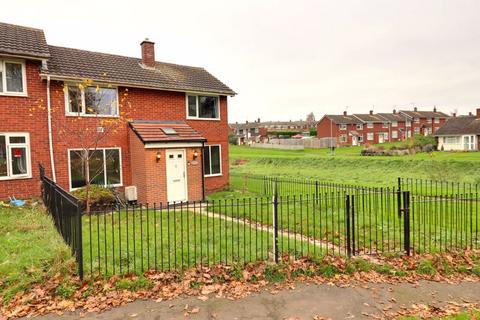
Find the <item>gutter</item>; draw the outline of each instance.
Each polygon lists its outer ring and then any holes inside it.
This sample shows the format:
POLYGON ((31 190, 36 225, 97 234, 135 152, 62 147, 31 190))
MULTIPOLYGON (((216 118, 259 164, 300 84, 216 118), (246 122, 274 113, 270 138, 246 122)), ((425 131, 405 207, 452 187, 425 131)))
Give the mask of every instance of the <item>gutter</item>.
POLYGON ((52 131, 52 124, 51 107, 50 86, 50 76, 47 76, 47 107, 48 129, 49 151, 51 164, 52 178, 53 182, 56 182, 55 164, 54 161, 53 144, 52 131))

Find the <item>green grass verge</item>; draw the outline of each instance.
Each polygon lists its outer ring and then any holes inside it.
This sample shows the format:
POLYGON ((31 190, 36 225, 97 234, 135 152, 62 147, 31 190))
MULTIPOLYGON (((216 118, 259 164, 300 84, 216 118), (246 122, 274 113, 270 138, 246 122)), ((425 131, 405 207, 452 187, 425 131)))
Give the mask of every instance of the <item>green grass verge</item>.
POLYGON ((73 271, 74 264, 70 254, 70 249, 66 246, 56 230, 50 217, 39 208, 10 208, 0 207, 0 295, 6 303, 15 293, 27 289, 34 283, 42 282, 44 278, 58 274, 70 275, 73 271))
POLYGON ((245 173, 302 178, 314 178, 322 181, 378 187, 395 186, 398 177, 409 178, 419 178, 433 180, 443 180, 480 183, 480 152, 461 152, 455 153, 447 152, 421 153, 405 156, 387 156, 365 157, 360 156, 361 147, 337 148, 333 157, 328 149, 307 149, 299 151, 261 149, 244 146, 230 146, 231 173, 245 173))

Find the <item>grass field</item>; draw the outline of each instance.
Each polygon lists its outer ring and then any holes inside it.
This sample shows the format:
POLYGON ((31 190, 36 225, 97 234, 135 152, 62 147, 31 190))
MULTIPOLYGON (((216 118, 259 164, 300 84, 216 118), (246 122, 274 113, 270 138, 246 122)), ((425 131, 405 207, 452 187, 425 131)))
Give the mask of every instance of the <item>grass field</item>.
POLYGON ((462 182, 473 182, 480 183, 480 152, 465 152, 451 153, 447 152, 421 153, 404 156, 382 156, 368 157, 360 156, 361 147, 353 147, 337 148, 333 156, 328 149, 307 149, 299 151, 276 150, 253 148, 245 146, 230 146, 231 173, 247 173, 288 177, 319 179, 323 181, 368 186, 395 186, 398 177, 409 178, 419 178, 435 180, 446 180, 462 182))
MULTIPOLYGON (((127 214, 125 210, 100 215, 84 216, 82 220, 83 224, 83 254, 86 273, 106 275, 134 272, 140 273, 149 269, 164 270, 179 270, 199 264, 209 265, 224 263, 233 265, 256 261, 273 259, 273 229, 263 227, 256 223, 250 224, 242 217, 227 218, 218 215, 219 210, 214 208, 204 209, 190 207, 165 210, 129 210, 127 214)), ((279 235, 279 252, 299 255, 303 252, 321 253, 319 249, 314 250, 313 244, 297 238, 279 235)))
POLYGON ((70 249, 66 246, 54 227, 51 219, 48 214, 37 208, 10 208, 0 207, 0 294, 6 302, 17 292, 24 290, 34 283, 42 281, 45 276, 51 276, 56 274, 69 273, 73 270, 74 264, 70 254, 70 249))

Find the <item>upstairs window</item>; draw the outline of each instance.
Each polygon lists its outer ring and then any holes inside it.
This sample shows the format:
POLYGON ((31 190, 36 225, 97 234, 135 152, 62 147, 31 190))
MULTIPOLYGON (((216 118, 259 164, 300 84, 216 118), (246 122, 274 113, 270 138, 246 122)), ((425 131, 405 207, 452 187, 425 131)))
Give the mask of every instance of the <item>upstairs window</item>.
POLYGON ((345 124, 340 124, 340 130, 346 130, 347 129, 347 125, 345 124))
POLYGON ((436 124, 440 123, 440 118, 436 117, 434 119, 434 123, 436 124))
POLYGON ((373 122, 367 122, 367 128, 373 128, 374 126, 373 122))
POLYGON ((26 85, 25 64, 22 62, 6 60, 0 60, 0 95, 26 95, 26 85))
POLYGON ((85 87, 77 85, 69 85, 65 87, 65 94, 67 113, 69 115, 92 116, 111 116, 115 117, 119 115, 118 108, 117 89, 113 88, 96 86, 89 86, 85 87))
POLYGON ((382 127, 384 128, 388 128, 388 122, 383 122, 382 127))
POLYGON ((195 95, 187 94, 187 118, 192 119, 213 119, 217 120, 220 119, 219 104, 219 96, 195 95))
POLYGON ((27 178, 31 177, 29 135, 25 133, 0 133, 0 180, 5 180, 19 178, 27 178))
POLYGON ((397 127, 398 126, 398 122, 396 121, 392 121, 392 127, 397 127))
POLYGON ((363 130, 363 124, 357 124, 356 127, 357 130, 363 130))

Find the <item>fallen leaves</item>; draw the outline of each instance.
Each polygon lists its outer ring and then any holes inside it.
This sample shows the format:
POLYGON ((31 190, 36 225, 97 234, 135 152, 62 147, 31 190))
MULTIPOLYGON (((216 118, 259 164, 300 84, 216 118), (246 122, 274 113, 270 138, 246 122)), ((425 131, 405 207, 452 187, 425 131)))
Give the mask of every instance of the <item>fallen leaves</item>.
MULTIPOLYGON (((294 260, 287 256, 282 257, 281 263, 277 265, 264 262, 245 265, 241 271, 230 266, 197 267, 180 272, 146 272, 143 276, 148 282, 150 286, 134 290, 119 288, 118 283, 126 280, 137 281, 138 275, 114 276, 108 279, 92 279, 88 282, 77 279, 72 280, 76 289, 70 297, 62 297, 55 293, 64 280, 58 276, 47 279, 27 291, 18 293, 7 305, 1 306, 1 311, 6 317, 11 318, 79 310, 83 312, 101 312, 140 299, 152 299, 157 302, 168 301, 180 296, 196 296, 202 303, 213 297, 221 297, 232 300, 239 299, 266 288, 272 294, 277 294, 283 289, 287 288, 291 289, 295 288, 294 282, 308 281, 313 283, 344 287, 361 287, 370 290, 369 283, 386 283, 393 284, 403 282, 418 286, 418 281, 422 279, 455 283, 462 281, 479 281, 479 277, 470 273, 450 272, 457 266, 472 266, 478 259, 480 252, 467 251, 461 255, 445 254, 422 256, 377 257, 368 259, 369 263, 387 268, 393 272, 384 272, 385 268, 355 269, 348 271, 352 264, 362 262, 357 258, 349 260, 336 256, 327 256, 316 262, 309 259, 294 260), (428 257, 437 271, 435 274, 419 274, 417 269, 421 261, 428 257), (274 280, 271 274, 282 275, 282 281, 270 285, 274 280), (445 268, 445 260, 450 266, 450 271, 445 268), (336 270, 332 274, 323 270, 336 270)), ((452 314, 476 305, 465 301, 461 303, 450 303, 446 308, 419 304, 394 308, 396 300, 393 298, 378 310, 382 317, 388 316, 393 318, 408 315, 435 315, 452 314)), ((183 311, 186 316, 201 312, 199 307, 186 306, 183 311)), ((328 319, 319 315, 312 318, 316 320, 328 319)), ((380 315, 367 313, 369 317, 375 318, 380 315)), ((393 287, 387 287, 389 292, 393 291, 393 287)))

